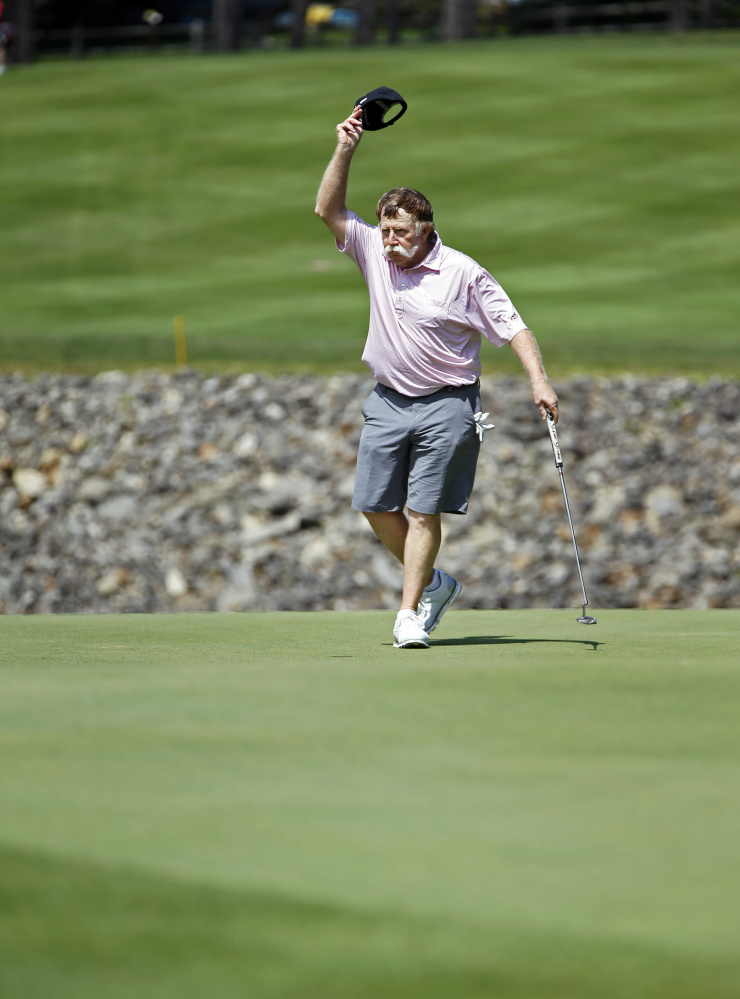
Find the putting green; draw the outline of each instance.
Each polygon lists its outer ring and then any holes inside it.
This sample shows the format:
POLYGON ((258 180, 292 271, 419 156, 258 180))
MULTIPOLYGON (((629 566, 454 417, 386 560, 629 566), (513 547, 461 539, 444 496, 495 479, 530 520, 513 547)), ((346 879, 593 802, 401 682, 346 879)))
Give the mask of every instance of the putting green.
POLYGON ((737 841, 740 834, 739 613, 608 611, 590 628, 575 623, 575 611, 450 612, 429 651, 393 650, 389 613, 35 617, 5 618, 0 697, 2 745, 0 836, 0 994, 24 998, 150 996, 350 997, 661 997, 677 999, 735 996, 740 985, 737 841))

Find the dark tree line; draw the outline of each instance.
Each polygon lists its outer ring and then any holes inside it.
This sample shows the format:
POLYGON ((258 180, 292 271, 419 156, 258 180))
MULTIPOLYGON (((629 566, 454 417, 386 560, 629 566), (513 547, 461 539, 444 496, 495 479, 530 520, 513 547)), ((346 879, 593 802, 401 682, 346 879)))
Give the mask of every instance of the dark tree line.
MULTIPOLYGON (((354 0, 352 4, 358 13, 358 22, 355 34, 355 44, 363 46, 372 44, 380 31, 385 40, 393 44, 400 40, 401 0, 354 0)), ((478 0, 423 0, 414 0, 413 7, 428 9, 428 14, 436 21, 437 29, 435 33, 443 40, 452 41, 471 38, 476 34, 478 8, 478 0)), ((222 51, 229 51, 239 47, 239 38, 241 31, 241 0, 213 0, 213 18, 217 48, 222 51)), ((696 20, 701 28, 713 28, 716 22, 716 6, 722 0, 671 0, 670 28, 677 31, 686 30, 693 20, 692 10, 696 4, 696 20)), ((309 0, 290 0, 292 16, 290 43, 293 48, 302 48, 306 43, 305 15, 309 0)), ((570 0, 570 5, 589 4, 595 0, 570 0)), ((552 0, 549 5, 556 6, 559 0, 552 0)), ((342 0, 333 0, 340 7, 342 0)), ((407 1, 406 8, 413 6, 407 1)))
MULTIPOLYGON (((358 23, 355 36, 355 40, 358 45, 369 45, 375 41, 378 28, 382 29, 386 40, 395 45, 400 39, 401 13, 401 0, 385 0, 382 25, 379 19, 376 0, 356 0, 355 5, 358 15, 358 23)), ((444 39, 451 40, 472 37, 475 33, 476 0, 441 0, 440 27, 440 34, 444 39)), ((293 47, 302 47, 305 43, 305 28, 304 23, 307 4, 306 0, 292 0, 293 24, 291 43, 293 47)))
MULTIPOLYGON (((139 6, 117 0, 5 0, 4 20, 13 22, 16 28, 16 37, 10 54, 14 62, 31 62, 34 58, 34 32, 40 19, 41 25, 54 12, 53 21, 58 24, 60 18, 71 26, 101 23, 120 23, 120 18, 125 16, 127 23, 139 6)), ((478 0, 404 0, 404 16, 413 8, 417 23, 421 20, 428 25, 431 34, 450 41, 475 37, 478 0)), ((359 15, 354 42, 361 46, 371 45, 379 35, 392 44, 400 40, 401 0, 350 0, 359 15)), ((726 8, 735 6, 737 0, 671 0, 670 28, 680 32, 693 25, 710 29, 722 22, 726 8)), ((217 50, 225 52, 237 50, 242 44, 245 0, 210 0, 214 43, 217 50)), ((286 0, 291 10, 290 44, 294 49, 306 45, 305 16, 310 0, 286 0)), ((140 0, 140 7, 151 6, 163 11, 167 18, 176 17, 183 4, 174 0, 140 0)), ((570 0, 571 5, 594 3, 596 0, 570 0)), ((550 0, 549 5, 556 6, 560 0, 550 0)), ((342 0, 333 0, 337 6, 342 6, 342 0)), ((204 1, 203 6, 207 16, 208 4, 204 1)))

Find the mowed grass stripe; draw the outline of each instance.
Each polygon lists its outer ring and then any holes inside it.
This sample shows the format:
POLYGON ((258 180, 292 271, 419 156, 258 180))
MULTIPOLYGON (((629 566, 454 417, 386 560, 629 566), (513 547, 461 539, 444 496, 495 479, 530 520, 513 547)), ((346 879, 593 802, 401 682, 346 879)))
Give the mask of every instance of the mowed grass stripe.
POLYGON ((3 904, 0 913, 0 989, 3 995, 37 999, 118 999, 135 995, 144 999, 201 999, 205 994, 223 997, 335 999, 489 999, 492 995, 513 999, 621 999, 626 995, 652 999, 729 999, 736 994, 739 970, 736 963, 675 950, 649 947, 628 939, 608 941, 580 938, 555 930, 550 935, 504 923, 489 930, 460 921, 412 918, 395 911, 368 912, 244 890, 227 890, 148 875, 139 872, 5 849, 0 850, 0 878, 3 904))
MULTIPOLYGON (((4 80, 6 154, 0 169, 4 198, 5 295, 0 364, 85 369, 173 362, 171 316, 185 314, 192 362, 204 366, 289 370, 358 369, 367 316, 366 291, 354 266, 334 251, 331 238, 312 214, 315 191, 333 146, 333 128, 355 96, 385 79, 407 95, 411 110, 395 128, 365 138, 351 175, 350 206, 370 218, 379 192, 398 184, 416 185, 432 199, 443 239, 484 263, 500 279, 543 344, 553 374, 575 371, 740 372, 736 343, 740 222, 737 32, 714 36, 512 40, 438 47, 241 55, 44 63, 4 80), (712 351, 706 351, 704 331, 712 329, 712 351)), ((510 352, 484 349, 487 370, 517 370, 510 352)))

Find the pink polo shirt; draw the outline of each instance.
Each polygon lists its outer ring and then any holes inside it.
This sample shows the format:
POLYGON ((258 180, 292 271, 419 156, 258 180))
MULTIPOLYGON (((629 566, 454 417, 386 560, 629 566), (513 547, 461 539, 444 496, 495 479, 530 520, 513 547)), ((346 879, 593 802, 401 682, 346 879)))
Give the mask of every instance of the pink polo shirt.
POLYGON ((433 247, 421 263, 412 268, 402 269, 384 256, 380 230, 350 212, 347 219, 345 244, 336 241, 338 249, 348 254, 358 265, 366 281, 370 297, 370 318, 368 335, 362 359, 379 382, 406 395, 415 397, 431 394, 443 386, 473 384, 481 374, 479 355, 482 334, 497 347, 504 345, 526 326, 502 288, 488 272, 468 256, 444 245, 438 235, 433 247))

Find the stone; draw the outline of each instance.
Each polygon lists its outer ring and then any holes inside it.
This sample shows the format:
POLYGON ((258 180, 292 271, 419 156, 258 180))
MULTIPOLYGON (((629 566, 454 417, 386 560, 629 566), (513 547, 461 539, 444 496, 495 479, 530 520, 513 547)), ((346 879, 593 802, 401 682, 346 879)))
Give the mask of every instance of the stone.
POLYGON ((78 454, 86 448, 87 444, 87 437, 82 433, 78 431, 72 437, 68 445, 68 450, 74 454, 78 454))
POLYGON ((97 504, 107 496, 113 487, 113 483, 109 480, 101 476, 92 476, 82 481, 77 490, 77 498, 82 501, 97 504))
POLYGON ((681 490, 673 486, 663 484, 653 487, 646 495, 644 502, 645 508, 660 517, 679 515, 683 512, 683 498, 681 490))
POLYGON ((245 516, 241 522, 242 530, 241 539, 243 546, 251 546, 256 545, 266 540, 295 532, 300 528, 301 516, 297 513, 292 513, 273 521, 260 521, 256 518, 245 516))
POLYGON ((400 593, 403 585, 402 567, 385 551, 379 550, 373 557, 369 567, 370 574, 376 580, 379 585, 393 593, 400 593))
POLYGON ((51 472, 59 465, 64 453, 59 447, 46 447, 42 453, 39 460, 38 465, 39 470, 46 472, 51 472))
POLYGON ((46 478, 43 473, 33 468, 16 468, 12 475, 12 481, 22 500, 31 501, 39 497, 44 491, 47 485, 46 478))
POLYGON ((259 441, 255 433, 250 432, 246 432, 239 437, 235 442, 232 450, 235 457, 242 459, 246 459, 255 454, 259 446, 259 441))
MULTIPOLYGON (((362 405, 373 384, 363 375, 272 377, 254 374, 208 377, 186 370, 174 374, 113 372, 94 377, 45 374, 34 380, 0 374, 0 541, 0 607, 7 613, 173 610, 236 610, 397 608, 403 571, 350 506, 362 405), (16 487, 29 469, 40 492, 33 498, 16 487)), ((726 378, 697 384, 687 379, 634 377, 595 379, 582 376, 557 382, 563 413, 560 430, 568 489, 589 597, 594 608, 640 606, 740 606, 740 383, 726 378)), ((497 428, 484 441, 468 516, 444 518, 444 543, 440 564, 465 584, 458 607, 576 607, 581 599, 569 531, 548 437, 533 405, 526 378, 483 378, 483 402, 497 428)))
MULTIPOLYGON (((555 587, 560 586, 568 579, 571 574, 571 568, 567 565, 563 563, 554 563, 547 568, 545 575, 547 582, 550 587, 555 587)), ((575 570, 575 562, 574 564, 574 572, 575 570)))
POLYGON ((117 496, 100 503, 98 509, 98 514, 102 519, 107 520, 121 522, 134 518, 138 510, 138 503, 136 497, 131 495, 125 494, 126 495, 117 496))
POLYGON ((109 597, 119 589, 126 580, 127 575, 126 571, 119 568, 108 570, 96 583, 95 588, 99 596, 104 597, 109 597))
POLYGON ((283 406, 276 402, 269 402, 262 411, 262 415, 267 419, 274 421, 280 421, 284 420, 287 414, 283 406))
POLYGON ((220 454, 219 448, 211 442, 205 442, 198 447, 198 456, 201 461, 208 462, 215 460, 220 454))
POLYGON ((166 571, 165 578, 165 588, 167 595, 173 598, 179 598, 188 592, 188 585, 184 575, 178 567, 171 567, 166 571))
POLYGON ((594 503, 589 517, 590 521, 596 524, 607 524, 613 521, 617 514, 624 509, 626 502, 626 490, 622 484, 609 484, 596 489, 594 495, 594 503))

